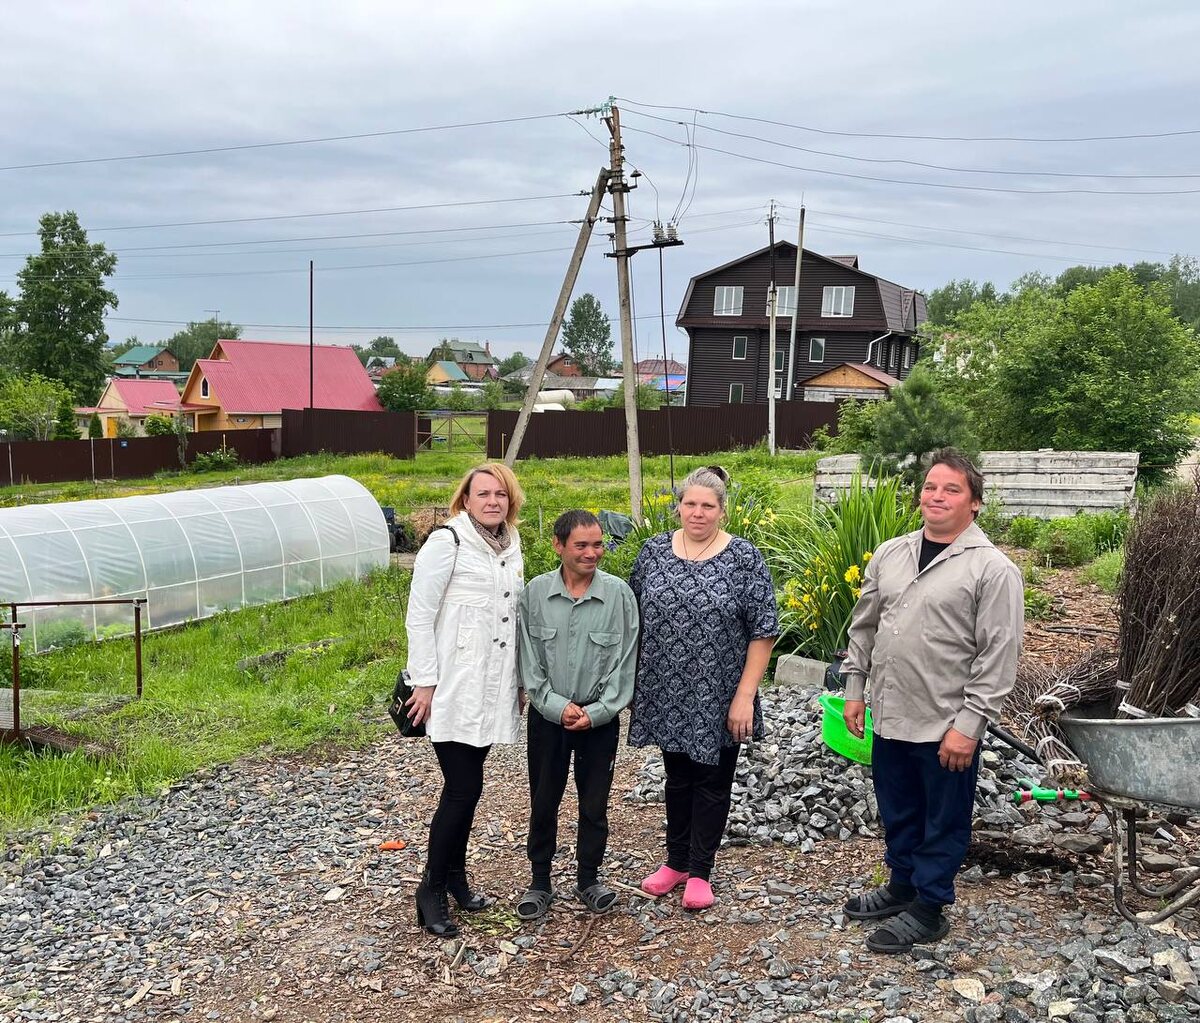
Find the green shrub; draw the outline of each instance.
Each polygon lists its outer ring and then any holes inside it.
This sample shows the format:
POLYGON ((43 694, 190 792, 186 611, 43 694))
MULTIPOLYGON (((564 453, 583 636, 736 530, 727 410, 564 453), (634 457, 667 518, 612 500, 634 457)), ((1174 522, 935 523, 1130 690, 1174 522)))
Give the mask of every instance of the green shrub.
POLYGON ((577 411, 584 411, 588 412, 601 411, 609 407, 609 403, 606 398, 593 396, 574 403, 573 409, 577 411))
POLYGON ((1114 549, 1103 552, 1090 564, 1086 566, 1080 574, 1081 581, 1093 584, 1110 595, 1116 594, 1124 562, 1124 556, 1122 550, 1114 549))
POLYGON ((1083 516, 1050 520, 1044 525, 1036 541, 1034 549, 1045 564, 1054 567, 1070 567, 1084 565, 1096 558, 1097 548, 1092 524, 1083 516))
POLYGON ((197 473, 213 471, 227 470, 237 468, 239 461, 238 452, 234 449, 223 448, 206 453, 197 454, 190 467, 192 471, 197 473))
POLYGON ((1008 525, 1008 518, 997 488, 993 488, 985 496, 985 500, 975 520, 976 525, 994 542, 999 542, 1005 535, 1008 525))
POLYGON ((175 431, 174 417, 161 413, 152 413, 146 417, 143 423, 143 430, 147 436, 169 436, 174 435, 175 431))
POLYGON ((819 659, 829 659, 834 651, 844 648, 852 610, 860 594, 863 574, 874 551, 882 542, 919 528, 920 513, 913 505, 910 493, 898 479, 880 480, 874 488, 864 487, 859 476, 835 504, 818 506, 795 514, 767 516, 768 522, 760 528, 757 542, 773 571, 779 594, 781 636, 776 648, 781 652, 797 651, 819 659))
POLYGON ((1131 524, 1131 517, 1125 512, 1109 511, 1078 516, 1087 521, 1091 527, 1097 550, 1102 552, 1115 550, 1121 547, 1131 524))
POLYGON ((1035 586, 1027 585, 1024 589, 1024 617, 1029 620, 1042 620, 1050 617, 1053 605, 1053 599, 1049 593, 1035 586))
POLYGON ((1017 516, 1010 521, 1003 539, 1008 545, 1025 549, 1033 549, 1043 528, 1043 523, 1038 519, 1026 516, 1017 516))

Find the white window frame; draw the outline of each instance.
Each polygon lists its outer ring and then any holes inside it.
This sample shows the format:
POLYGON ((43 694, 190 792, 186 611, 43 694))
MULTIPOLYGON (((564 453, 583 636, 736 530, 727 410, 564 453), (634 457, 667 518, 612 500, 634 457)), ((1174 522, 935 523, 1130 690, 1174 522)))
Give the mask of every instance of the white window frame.
POLYGON ((748 335, 737 335, 733 336, 732 354, 731 358, 735 361, 745 361, 747 357, 748 343, 748 335), (742 343, 742 353, 739 357, 737 353, 739 339, 742 343))
POLYGON ((200 393, 202 398, 210 398, 210 393, 209 382, 205 376, 201 381, 200 393))
POLYGON ((826 318, 848 318, 854 316, 855 286, 824 286, 822 293, 822 304, 821 317, 826 318))
MULTIPOLYGON (((792 316, 795 308, 795 285, 786 286, 777 286, 777 307, 776 312, 777 316, 792 316)), ((768 291, 766 315, 770 315, 770 296, 768 291)))
POLYGON ((889 344, 889 350, 888 369, 897 369, 899 365, 899 346, 895 343, 889 344))
POLYGON ((729 384, 729 404, 740 403, 744 403, 744 384, 739 382, 734 382, 729 384), (734 398, 734 388, 738 388, 738 398, 734 398))
POLYGON ((912 362, 912 356, 913 346, 905 342, 904 347, 903 367, 907 369, 911 368, 912 362))
POLYGON ((776 375, 774 382, 774 395, 776 399, 781 399, 783 396, 783 387, 784 381, 782 375, 776 375))
POLYGON ((714 299, 713 316, 741 316, 744 302, 744 286, 716 286, 714 293, 714 299))
POLYGON ((825 360, 826 342, 826 338, 822 337, 810 337, 809 358, 809 363, 823 363, 825 360), (814 357, 814 345, 820 343, 820 358, 814 357))
POLYGON ((774 369, 776 373, 782 373, 785 371, 786 363, 786 352, 781 348, 777 348, 775 355, 775 364, 774 369))

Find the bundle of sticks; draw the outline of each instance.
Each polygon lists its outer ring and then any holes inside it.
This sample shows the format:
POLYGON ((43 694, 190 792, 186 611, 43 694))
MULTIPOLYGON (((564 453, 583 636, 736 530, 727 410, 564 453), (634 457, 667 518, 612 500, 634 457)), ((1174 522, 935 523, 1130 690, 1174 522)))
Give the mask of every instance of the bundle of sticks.
POLYGON ((1124 566, 1118 590, 1118 672, 1123 692, 1116 709, 1118 717, 1200 716, 1200 579, 1200 473, 1188 488, 1165 492, 1139 514, 1126 540, 1124 566))
POLYGON ((1006 711, 1011 720, 1021 723, 1022 735, 1033 748, 1050 777, 1058 784, 1070 787, 1084 786, 1087 782, 1086 768, 1069 746, 1058 724, 1059 715, 1073 707, 1102 702, 1113 702, 1118 691, 1117 657, 1112 651, 1095 649, 1076 661, 1050 665, 1029 661, 1022 662, 1015 685, 1009 696, 1006 711))

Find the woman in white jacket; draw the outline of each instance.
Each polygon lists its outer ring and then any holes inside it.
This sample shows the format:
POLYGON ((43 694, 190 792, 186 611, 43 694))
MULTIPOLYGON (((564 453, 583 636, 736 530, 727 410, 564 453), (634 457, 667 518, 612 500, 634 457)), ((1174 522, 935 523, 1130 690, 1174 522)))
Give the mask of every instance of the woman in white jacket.
POLYGON ((483 790, 483 764, 492 743, 516 743, 525 699, 518 688, 516 668, 516 606, 523 584, 523 563, 515 524, 524 497, 515 476, 505 464, 487 463, 468 472, 453 495, 448 529, 435 529, 416 557, 407 612, 408 670, 415 693, 407 703, 410 720, 425 724, 444 778, 440 801, 431 823, 426 870, 416 893, 417 922, 433 935, 450 938, 459 932, 449 913, 447 893, 465 910, 482 910, 490 901, 472 892, 465 870, 467 844, 475 810, 483 790))

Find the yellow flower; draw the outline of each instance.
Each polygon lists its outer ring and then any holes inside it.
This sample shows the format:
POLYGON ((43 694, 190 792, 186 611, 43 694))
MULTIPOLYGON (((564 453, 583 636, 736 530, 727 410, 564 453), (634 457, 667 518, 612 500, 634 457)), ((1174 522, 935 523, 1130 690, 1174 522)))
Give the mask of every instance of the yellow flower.
POLYGON ((822 582, 821 587, 821 592, 826 594, 829 590, 829 584, 826 582, 822 582))
POLYGON ((844 580, 848 583, 852 584, 858 581, 861 577, 861 572, 857 564, 853 564, 844 572, 844 580))
POLYGON ((852 588, 852 594, 855 599, 859 598, 861 594, 861 588, 854 587, 856 588, 852 588))
POLYGON ((812 574, 812 569, 806 568, 804 573, 806 577, 811 577, 813 573, 812 574))
POLYGON ((815 622, 810 625, 810 630, 812 631, 816 631, 819 627, 817 623, 815 622))
POLYGON ((872 552, 864 552, 862 561, 866 562, 870 561, 873 556, 872 552))

